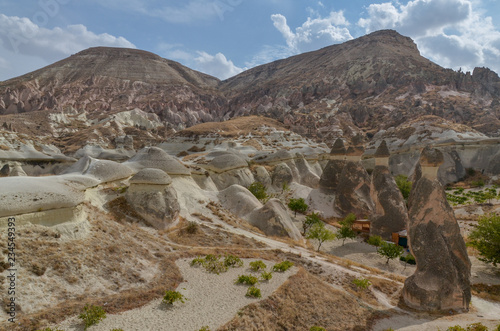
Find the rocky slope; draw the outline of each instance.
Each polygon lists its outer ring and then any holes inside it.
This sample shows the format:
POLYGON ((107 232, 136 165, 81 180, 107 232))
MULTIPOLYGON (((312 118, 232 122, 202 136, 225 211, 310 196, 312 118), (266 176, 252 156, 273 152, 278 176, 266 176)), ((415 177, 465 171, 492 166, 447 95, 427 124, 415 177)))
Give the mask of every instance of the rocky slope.
MULTIPOLYGON (((310 135, 331 143, 338 137, 359 140, 368 140, 381 129, 389 130, 411 120, 415 120, 424 115, 434 115, 453 123, 464 124, 488 136, 498 136, 500 127, 500 79, 497 74, 485 68, 477 68, 471 73, 457 72, 443 68, 422 57, 412 40, 391 30, 383 30, 340 44, 266 64, 249 70, 222 82, 216 79, 150 53, 138 50, 100 47, 88 49, 40 70, 0 83, 0 115, 40 111, 85 113, 89 119, 137 108, 145 112, 156 114, 165 128, 182 129, 199 123, 225 120, 244 115, 257 114, 277 119, 297 133, 310 135)), ((6 129, 17 126, 10 117, 1 116, 6 129)), ((41 126, 34 132, 40 136, 47 133, 41 126)))

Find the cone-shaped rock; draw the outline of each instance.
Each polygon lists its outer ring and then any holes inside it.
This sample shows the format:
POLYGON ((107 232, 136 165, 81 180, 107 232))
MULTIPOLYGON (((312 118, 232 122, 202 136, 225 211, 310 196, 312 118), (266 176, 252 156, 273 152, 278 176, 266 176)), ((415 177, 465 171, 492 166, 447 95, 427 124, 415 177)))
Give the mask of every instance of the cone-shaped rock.
POLYGON ((322 191, 329 193, 335 191, 339 183, 339 179, 346 162, 344 159, 346 154, 346 149, 342 140, 343 139, 338 138, 335 142, 330 153, 334 157, 327 164, 324 169, 319 182, 319 186, 322 191))
POLYGON ((335 208, 345 215, 352 213, 359 217, 367 217, 372 211, 374 206, 370 194, 370 177, 360 162, 349 162, 345 163, 345 164, 339 177, 339 181, 336 190, 335 208))
POLYGON ((371 190, 372 196, 375 206, 375 212, 371 218, 370 234, 374 235, 378 235, 387 240, 391 239, 392 232, 398 232, 405 229, 408 222, 408 213, 405 201, 394 179, 387 166, 376 166, 372 174, 372 183, 371 190))
POLYGON ((406 280, 403 291, 404 302, 409 306, 416 309, 429 311, 454 310, 467 310, 471 299, 470 278, 471 264, 467 254, 466 247, 452 209, 448 204, 443 187, 434 175, 424 168, 437 168, 442 161, 442 153, 434 149, 423 149, 421 160, 423 170, 422 177, 418 180, 413 188, 409 201, 410 206, 408 231, 410 247, 417 263, 416 272, 406 280))

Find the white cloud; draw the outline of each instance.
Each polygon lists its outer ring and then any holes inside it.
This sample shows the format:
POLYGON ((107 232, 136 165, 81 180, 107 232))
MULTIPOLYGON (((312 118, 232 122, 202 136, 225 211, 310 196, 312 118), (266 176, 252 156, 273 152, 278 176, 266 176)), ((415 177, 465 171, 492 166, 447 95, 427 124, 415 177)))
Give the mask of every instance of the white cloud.
POLYGON ((93 46, 103 46, 126 47, 135 48, 134 45, 122 37, 116 37, 106 33, 100 34, 96 34, 90 31, 83 25, 70 25, 63 29, 59 27, 51 29, 40 27, 27 18, 22 18, 0 14, 0 38, 3 40, 2 47, 12 52, 40 57, 48 61, 54 61, 60 58, 93 46))
POLYGON ((211 55, 205 52, 198 52, 199 56, 195 58, 196 65, 196 69, 203 72, 221 79, 226 79, 242 72, 244 69, 238 67, 234 65, 232 61, 227 59, 222 53, 218 53, 215 55, 211 55))
POLYGON ((358 24, 368 32, 388 28, 395 29, 401 33, 413 38, 424 56, 443 66, 456 69, 471 70, 476 66, 486 66, 500 73, 500 32, 494 28, 491 17, 487 17, 478 9, 474 7, 479 3, 474 0, 413 0, 404 5, 397 3, 390 3, 372 4, 367 7, 367 17, 359 19, 358 24))
POLYGON ((337 12, 333 11, 328 16, 323 18, 318 15, 316 18, 308 17, 307 21, 305 22, 293 32, 287 23, 286 17, 280 14, 275 14, 271 16, 273 23, 276 28, 283 36, 288 46, 292 52, 297 53, 315 50, 332 44, 346 41, 353 38, 347 28, 349 23, 345 18, 342 11, 337 12))

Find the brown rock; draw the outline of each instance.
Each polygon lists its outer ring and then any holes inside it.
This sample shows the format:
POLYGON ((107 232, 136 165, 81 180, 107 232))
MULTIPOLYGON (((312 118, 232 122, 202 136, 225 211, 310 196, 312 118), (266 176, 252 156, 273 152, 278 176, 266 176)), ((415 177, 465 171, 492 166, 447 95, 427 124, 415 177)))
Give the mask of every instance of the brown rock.
POLYGON ((341 173, 347 161, 341 160, 333 160, 329 161, 326 166, 320 178, 319 187, 323 192, 328 193, 334 192, 338 185, 341 173))
MULTIPOLYGON (((444 190, 438 180, 421 177, 413 188, 409 203, 410 204, 408 230, 410 248, 416 260, 417 266, 415 273, 406 280, 403 291, 403 300, 409 306, 415 309, 429 311, 455 310, 460 311, 468 309, 471 298, 470 279, 471 264, 467 254, 466 247, 452 209, 447 202, 444 190)), ((437 159, 430 158, 430 162, 437 159)))
POLYGON ((371 192, 375 207, 375 211, 371 218, 370 234, 380 236, 386 240, 390 240, 393 232, 398 232, 405 229, 408 222, 408 214, 405 201, 394 179, 387 166, 376 166, 372 174, 371 188, 371 192))
POLYGON ((360 162, 353 162, 349 161, 344 166, 340 175, 336 191, 335 208, 345 215, 352 213, 359 217, 367 217, 373 209, 374 205, 370 193, 370 177, 360 162))

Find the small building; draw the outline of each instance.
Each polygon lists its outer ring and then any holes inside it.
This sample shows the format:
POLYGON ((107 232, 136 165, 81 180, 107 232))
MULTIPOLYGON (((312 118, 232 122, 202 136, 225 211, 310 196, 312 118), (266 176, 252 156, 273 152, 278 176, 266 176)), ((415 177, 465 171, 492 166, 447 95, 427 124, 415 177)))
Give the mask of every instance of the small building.
POLYGON ((408 246, 408 241, 407 230, 403 230, 401 231, 392 233, 392 242, 396 244, 405 248, 409 247, 408 246))
POLYGON ((355 231, 357 231, 365 233, 369 233, 370 231, 370 227, 371 223, 369 220, 365 219, 361 220, 357 220, 353 222, 352 229, 355 231))

